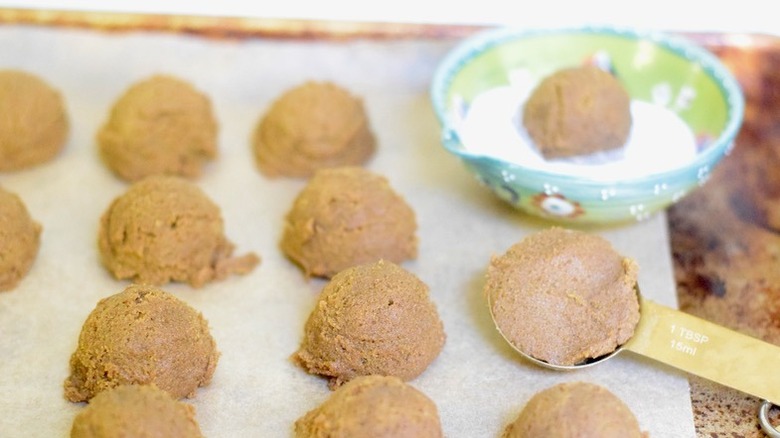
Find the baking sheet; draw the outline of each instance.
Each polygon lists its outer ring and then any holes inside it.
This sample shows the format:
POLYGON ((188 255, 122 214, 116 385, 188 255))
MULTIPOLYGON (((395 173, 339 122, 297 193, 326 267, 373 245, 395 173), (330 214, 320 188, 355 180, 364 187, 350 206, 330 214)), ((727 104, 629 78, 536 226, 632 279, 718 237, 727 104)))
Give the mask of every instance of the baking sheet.
MULTIPOLYGON (((303 325, 325 281, 308 280, 282 255, 277 246, 284 216, 304 181, 263 178, 254 167, 249 145, 252 128, 275 97, 308 79, 330 79, 362 96, 380 146, 368 168, 385 176, 416 210, 419 226, 419 259, 402 264, 429 285, 448 335, 443 352, 422 376, 410 382, 437 403, 446 437, 497 437, 535 392, 562 381, 585 380, 606 386, 627 403, 651 437, 695 437, 687 379, 679 372, 629 353, 583 371, 559 373, 538 368, 518 358, 493 328, 481 290, 489 257, 500 253, 527 234, 550 225, 510 209, 477 184, 464 168, 440 147, 437 122, 428 99, 428 85, 435 66, 455 40, 388 40, 308 41, 276 39, 216 40, 180 35, 145 33, 111 33, 8 25, 0 28, 0 68, 21 68, 40 75, 64 94, 73 130, 65 151, 53 162, 24 172, 0 174, 0 185, 22 197, 34 218, 43 224, 42 247, 32 271, 17 289, 0 295, 0 437, 66 437, 74 416, 85 405, 66 402, 62 387, 82 323, 99 299, 122 290, 127 283, 113 280, 99 263, 96 242, 99 217, 111 201, 128 187, 101 165, 93 139, 115 99, 132 83, 155 73, 173 74, 187 80, 211 97, 220 126, 220 156, 196 183, 222 208, 227 236, 237 244, 237 252, 256 251, 264 260, 255 272, 197 289, 179 283, 163 287, 204 313, 222 354, 213 381, 191 400, 206 437, 289 437, 295 420, 330 396, 324 379, 308 375, 289 361, 301 338, 303 325)), ((642 224, 596 229, 622 252, 640 262, 642 291, 647 297, 674 307, 676 302, 665 216, 657 215, 642 224)))

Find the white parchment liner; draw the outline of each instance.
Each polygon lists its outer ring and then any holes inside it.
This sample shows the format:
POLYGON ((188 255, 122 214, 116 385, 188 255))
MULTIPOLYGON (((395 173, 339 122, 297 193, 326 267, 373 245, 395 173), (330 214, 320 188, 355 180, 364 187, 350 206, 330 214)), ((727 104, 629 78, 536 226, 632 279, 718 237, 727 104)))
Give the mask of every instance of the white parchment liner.
MULTIPOLYGON (((197 183, 222 209, 229 238, 237 244, 237 252, 256 251, 264 258, 257 271, 196 290, 182 284, 163 287, 200 310, 209 321, 222 355, 211 385, 198 391, 192 402, 204 434, 209 437, 290 437, 294 421, 330 395, 325 380, 305 373, 288 361, 300 341, 303 324, 324 281, 307 280, 277 249, 283 217, 304 181, 266 179, 256 171, 248 144, 258 118, 280 93, 308 79, 331 79, 363 97, 379 143, 378 153, 367 167, 386 176, 415 209, 419 224, 420 249, 418 259, 402 265, 429 284, 448 336, 443 352, 424 374, 410 383, 437 402, 447 438, 497 437, 535 392, 562 381, 583 380, 604 385, 626 402, 652 437, 695 436, 687 379, 679 372, 627 353, 603 365, 571 373, 558 373, 534 367, 515 354, 493 327, 482 292, 483 277, 491 255, 500 254, 525 235, 548 226, 510 209, 474 181, 461 164, 440 147, 438 125, 427 95, 434 66, 455 41, 373 41, 211 40, 172 34, 104 33, 82 30, 0 26, 0 68, 21 68, 39 75, 64 94, 73 129, 66 150, 51 163, 24 172, 0 174, 0 185, 20 195, 43 228, 41 251, 30 274, 16 290, 0 294, 0 437, 66 437, 74 416, 85 405, 69 403, 63 397, 62 383, 83 321, 101 297, 121 291, 127 283, 113 280, 99 264, 96 243, 99 218, 112 199, 125 191, 127 184, 114 177, 98 159, 94 138, 112 103, 130 84, 155 73, 169 73, 187 80, 211 97, 220 123, 220 157, 197 183)), ((665 216, 634 225, 595 230, 640 264, 642 293, 656 301, 675 307, 676 302, 665 216)))

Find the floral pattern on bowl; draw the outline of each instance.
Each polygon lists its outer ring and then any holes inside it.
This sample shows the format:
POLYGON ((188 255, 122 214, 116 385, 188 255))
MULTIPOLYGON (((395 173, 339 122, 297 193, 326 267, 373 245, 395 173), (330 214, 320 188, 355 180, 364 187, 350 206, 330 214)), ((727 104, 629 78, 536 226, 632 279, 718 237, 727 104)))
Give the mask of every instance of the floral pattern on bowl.
POLYGON ((442 143, 446 150, 457 156, 478 179, 498 196, 520 210, 559 222, 612 222, 642 220, 667 207, 707 181, 712 170, 723 157, 729 153, 742 122, 744 101, 739 85, 731 74, 714 55, 683 39, 662 34, 607 27, 586 27, 571 29, 541 30, 496 29, 483 32, 465 40, 447 55, 436 71, 431 87, 431 98, 442 128, 442 143), (509 83, 511 72, 521 69, 539 79, 559 69, 584 62, 595 63, 618 76, 631 97, 671 109, 687 124, 696 137, 698 153, 690 163, 667 171, 613 180, 542 171, 479 154, 464 148, 458 135, 458 128, 472 101, 480 92, 509 83))

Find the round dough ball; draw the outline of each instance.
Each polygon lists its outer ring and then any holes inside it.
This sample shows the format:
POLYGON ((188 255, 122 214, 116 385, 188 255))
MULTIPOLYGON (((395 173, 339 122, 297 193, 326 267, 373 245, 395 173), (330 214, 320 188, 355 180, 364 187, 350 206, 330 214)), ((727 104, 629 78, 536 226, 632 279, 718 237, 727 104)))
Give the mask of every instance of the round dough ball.
POLYGON ((362 101, 334 83, 309 81, 288 91, 276 100, 258 124, 253 137, 253 146, 258 167, 263 174, 269 177, 310 177, 317 169, 333 167, 365 164, 373 155, 376 148, 376 141, 371 129, 362 101))
POLYGON ((627 141, 631 126, 630 97, 622 85, 615 77, 595 66, 585 66, 560 70, 542 80, 532 93, 523 109, 523 125, 542 155, 547 159, 562 158, 590 154, 622 147, 627 141))
POLYGON ((16 195, 0 188, 0 249, 0 292, 10 290, 16 287, 21 280, 26 276, 37 256, 40 245, 40 236, 42 227, 32 219, 22 200, 16 195))
POLYGON ((637 284, 638 266, 633 260, 623 257, 602 237, 583 232, 554 227, 528 236, 513 246, 503 255, 491 260, 484 289, 497 327, 511 345, 533 357, 557 365, 574 365, 611 353, 630 339, 640 318, 637 284))
POLYGON ((63 100, 59 92, 35 75, 26 72, 13 70, 0 70, 0 171, 14 171, 28 168, 52 160, 63 148, 69 133, 69 124, 63 100))
POLYGON ((105 164, 119 177, 128 181, 136 181, 150 175, 173 175, 192 179, 201 175, 203 167, 217 156, 217 124, 209 99, 187 82, 171 76, 156 75, 131 86, 115 103, 111 110, 108 120, 98 132, 97 141, 105 164))
POLYGON ((616 396, 608 390, 598 385, 582 382, 573 382, 555 385, 536 394, 532 397, 514 422, 509 425, 503 434, 504 438, 647 438, 640 429, 638 421, 628 407, 616 396))
POLYGON ((207 322, 199 312, 169 293, 151 286, 131 285, 121 292, 100 300, 84 322, 79 338, 77 348, 70 358, 71 375, 65 381, 65 395, 68 400, 75 402, 87 401, 102 391, 124 384, 154 384, 175 398, 193 397, 197 388, 208 384, 212 378, 219 356, 207 322))
POLYGON ((94 397, 86 407, 76 415, 71 430, 71 438, 111 438, 118 437, 199 438, 203 436, 195 417, 194 406, 174 400, 169 394, 152 385, 123 385, 102 392, 94 397))
POLYGON ((352 266, 384 259, 397 263, 417 257, 416 214, 402 197, 392 190, 386 178, 359 167, 343 167, 318 171, 298 195, 286 216, 281 246, 284 253, 304 269, 306 276, 331 277, 342 270, 352 266))
POLYGON ((339 273, 324 287, 317 304, 305 324, 303 343, 292 359, 310 373, 329 377, 332 388, 361 375, 388 375, 410 380, 420 375, 439 354, 445 341, 445 333, 435 305, 430 299, 427 285, 414 275, 393 263, 381 261, 353 267, 339 273))
POLYGON ((295 438, 350 437, 395 438, 437 438, 443 435, 437 408, 434 402, 423 393, 395 377, 375 376, 367 376, 357 378, 338 389, 319 407, 309 412, 295 423, 295 438))
POLYGON ((139 283, 161 285, 171 281, 187 282, 197 288, 211 281, 222 279, 233 273, 242 274, 250 272, 259 262, 259 258, 252 253, 236 258, 231 257, 234 246, 224 235, 224 226, 219 207, 210 200, 200 188, 183 178, 168 176, 151 176, 132 184, 126 192, 114 200, 102 217, 98 241, 101 258, 104 265, 117 279, 130 279, 139 283))

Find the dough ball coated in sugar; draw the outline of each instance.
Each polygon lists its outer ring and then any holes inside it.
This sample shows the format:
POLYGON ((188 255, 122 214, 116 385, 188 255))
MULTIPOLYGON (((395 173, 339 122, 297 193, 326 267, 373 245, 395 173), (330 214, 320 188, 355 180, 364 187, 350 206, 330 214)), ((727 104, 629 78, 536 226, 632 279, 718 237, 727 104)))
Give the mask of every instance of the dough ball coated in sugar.
POLYGON ((180 177, 162 176, 150 176, 131 185, 127 191, 113 201, 101 218, 98 244, 103 265, 118 279, 130 279, 139 283, 160 285, 173 281, 187 282, 197 288, 209 282, 222 279, 233 273, 244 274, 252 271, 259 262, 259 258, 253 253, 238 257, 231 257, 235 246, 224 236, 224 225, 219 207, 196 185, 180 177))
POLYGON ((210 333, 207 320, 185 302, 162 290, 151 286, 131 285, 123 291, 100 300, 84 322, 79 338, 77 348, 70 358, 71 373, 65 382, 65 397, 72 402, 88 401, 101 392, 121 385, 134 384, 153 384, 177 399, 184 397, 193 397, 197 388, 208 384, 211 380, 219 358, 215 342, 210 333))
POLYGON ((156 75, 132 85, 113 105, 107 121, 98 132, 97 140, 104 163, 120 178, 132 182, 151 175, 171 175, 193 179, 200 176, 205 165, 217 157, 217 135, 218 127, 209 98, 186 81, 167 75, 156 75))
POLYGON ((276 100, 257 125, 252 142, 257 165, 262 173, 269 177, 310 177, 317 169, 353 165, 362 165, 372 157, 376 148, 376 142, 362 100, 335 83, 310 81, 287 91, 276 100))
POLYGON ((104 438, 127 437, 167 438, 202 438, 202 434, 195 418, 195 410, 193 406, 176 400, 167 393, 152 385, 123 385, 102 392, 93 398, 87 406, 77 414, 71 428, 71 438, 104 438))
POLYGON ((329 377, 331 387, 335 387, 358 376, 375 374, 395 376, 408 381, 421 374, 439 354, 445 342, 445 333, 435 305, 430 299, 427 285, 414 275, 390 261, 379 261, 346 269, 338 274, 325 286, 316 305, 304 326, 304 338, 300 348, 292 359, 310 373, 329 377))
POLYGON ((0 70, 0 171, 16 171, 30 168, 54 159, 64 147, 70 130, 68 118, 63 98, 59 92, 38 76, 24 71, 14 70, 0 70))
POLYGON ((41 225, 34 221, 20 197, 15 194, 0 188, 0 292, 14 289, 30 270, 37 256, 40 245, 41 225))
POLYGON ((390 438, 441 438, 443 434, 436 405, 430 398, 410 385, 395 377, 377 376, 366 376, 357 378, 338 389, 321 405, 295 422, 295 438, 355 437, 390 438))
POLYGON ((391 188, 386 178, 359 167, 342 167, 321 170, 316 173, 298 195, 286 216, 281 245, 282 251, 292 260, 302 267, 307 276, 331 277, 342 270, 352 266, 384 259, 397 263, 417 257, 417 226, 415 213, 406 201, 391 188))
POLYGON ((502 438, 648 438, 641 430, 637 419, 625 403, 604 387, 595 384, 583 382, 570 382, 556 385, 539 392, 531 398, 513 423, 506 428, 502 438))

